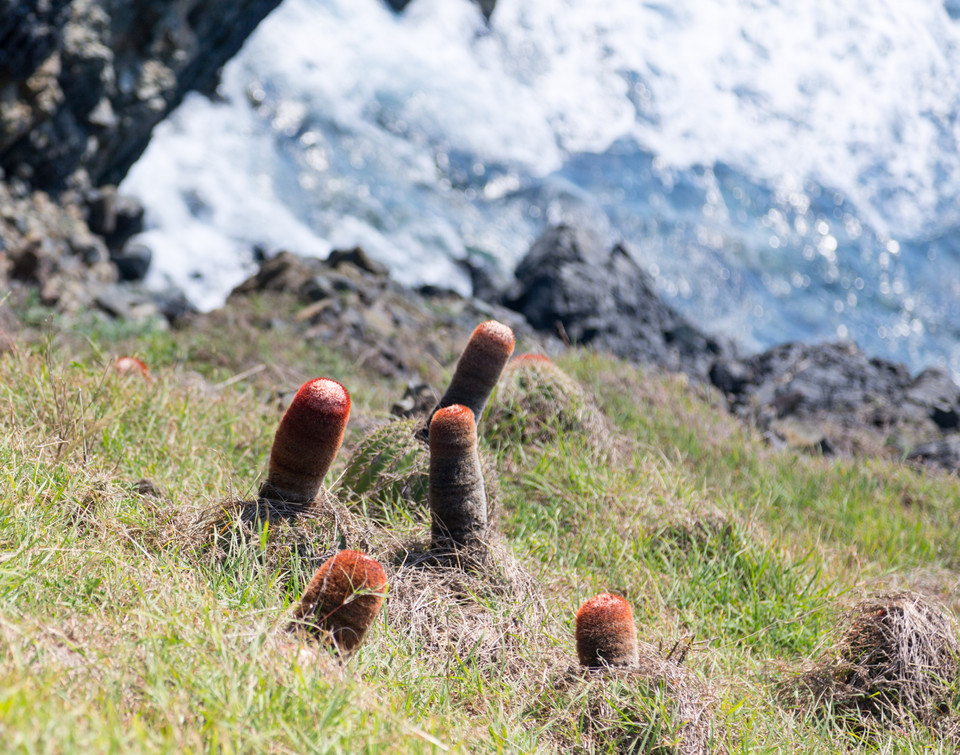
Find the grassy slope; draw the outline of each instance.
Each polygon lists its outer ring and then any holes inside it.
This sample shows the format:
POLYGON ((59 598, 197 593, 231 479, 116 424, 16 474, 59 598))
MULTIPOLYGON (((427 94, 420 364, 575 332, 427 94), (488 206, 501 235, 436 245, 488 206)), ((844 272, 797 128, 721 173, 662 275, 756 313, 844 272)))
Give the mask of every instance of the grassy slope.
MULTIPOLYGON (((277 630, 299 593, 299 575, 260 568, 255 554, 242 554, 229 570, 198 557, 186 547, 183 529, 205 506, 255 491, 287 392, 309 377, 324 375, 343 381, 355 399, 351 433, 385 414, 402 389, 327 351, 258 331, 224 329, 178 333, 89 323, 52 329, 0 356, 0 742, 24 752, 105 751, 345 752, 526 751, 602 746, 585 735, 578 700, 544 682, 539 687, 471 659, 432 657, 382 620, 358 655, 343 669, 322 649, 294 643, 277 630), (151 366, 154 382, 110 369, 117 354, 137 354, 151 366), (133 484, 144 477, 159 485, 161 497, 139 494, 133 484)), ((617 591, 632 603, 642 640, 669 648, 680 639, 694 644, 684 665, 716 692, 721 743, 731 752, 952 751, 923 731, 863 741, 822 721, 784 711, 773 702, 773 683, 827 648, 842 610, 867 591, 910 587, 952 600, 960 554, 960 482, 882 462, 822 459, 770 450, 685 382, 574 350, 560 364, 593 392, 615 430, 616 462, 603 461, 576 435, 542 446, 511 443, 511 427, 489 427, 483 439, 500 466, 504 501, 500 523, 516 556, 543 582, 551 615, 539 637, 521 637, 519 662, 547 681, 573 661, 572 617, 580 601, 601 590, 617 591)), ((659 741, 672 737, 668 714, 659 741)))

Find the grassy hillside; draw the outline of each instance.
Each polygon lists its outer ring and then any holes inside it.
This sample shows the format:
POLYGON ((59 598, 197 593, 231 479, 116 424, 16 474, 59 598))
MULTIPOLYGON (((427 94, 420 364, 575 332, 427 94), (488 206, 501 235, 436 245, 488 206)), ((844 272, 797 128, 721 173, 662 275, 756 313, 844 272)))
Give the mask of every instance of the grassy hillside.
MULTIPOLYGON (((384 421, 405 387, 331 347, 251 327, 249 316, 223 317, 213 326, 173 332, 144 325, 54 321, 41 309, 6 312, 12 347, 0 353, 0 741, 16 752, 618 752, 954 752, 955 679, 931 701, 935 715, 916 718, 813 704, 799 676, 841 657, 848 610, 867 596, 909 590, 953 611, 960 563, 960 480, 881 461, 822 458, 772 449, 723 411, 716 396, 683 381, 574 348, 556 362, 573 380, 501 387, 479 428, 486 457, 499 478, 497 568, 460 576, 402 564, 396 556, 430 537, 423 506, 387 492, 354 494, 336 482, 362 437, 384 421), (340 500, 340 521, 316 531, 312 549, 291 546, 301 535, 278 529, 238 535, 233 547, 213 547, 199 523, 225 501, 255 498, 279 417, 300 382, 321 375, 343 382, 354 400, 348 436, 329 482, 340 500), (284 629, 320 554, 347 544, 393 554, 388 603, 360 651, 345 664, 323 648, 284 629), (580 602, 603 590, 624 596, 632 606, 646 660, 633 673, 585 674, 577 669, 572 622, 580 602), (151 374, 114 369, 119 355, 139 356, 151 374)), ((441 388, 457 355, 446 345, 423 360, 422 375, 441 388)))

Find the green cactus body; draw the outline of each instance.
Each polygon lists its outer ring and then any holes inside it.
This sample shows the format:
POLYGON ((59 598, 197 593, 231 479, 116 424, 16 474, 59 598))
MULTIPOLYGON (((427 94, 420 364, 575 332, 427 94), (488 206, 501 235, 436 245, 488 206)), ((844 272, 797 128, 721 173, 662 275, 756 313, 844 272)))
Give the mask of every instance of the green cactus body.
POLYGON ((390 422, 374 430, 360 441, 350 458, 340 481, 342 490, 347 491, 350 497, 364 502, 368 516, 381 521, 392 519, 392 514, 425 516, 428 502, 428 477, 429 455, 426 446, 415 437, 419 424, 417 419, 390 422), (398 505, 402 507, 402 512, 394 511, 398 505))
POLYGON ((499 437, 502 441, 519 442, 549 442, 561 434, 582 437, 593 449, 602 446, 607 433, 603 416, 583 387, 544 355, 524 354, 515 358, 505 367, 497 388, 497 395, 486 422, 490 435, 499 437))

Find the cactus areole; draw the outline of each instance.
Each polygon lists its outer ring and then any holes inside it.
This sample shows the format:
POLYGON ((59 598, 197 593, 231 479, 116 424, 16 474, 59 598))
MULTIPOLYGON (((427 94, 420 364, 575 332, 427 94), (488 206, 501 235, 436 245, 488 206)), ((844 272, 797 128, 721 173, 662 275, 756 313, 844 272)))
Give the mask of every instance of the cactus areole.
POLYGON ((302 504, 310 503, 315 499, 340 447, 350 410, 350 398, 345 388, 333 380, 318 378, 302 385, 282 418, 276 433, 270 457, 268 478, 261 489, 261 496, 270 499, 302 504))
POLYGON ((623 598, 607 593, 602 593, 586 601, 579 609, 576 616, 576 642, 579 661, 581 665, 591 668, 635 666, 638 662, 637 634, 630 605, 623 598))
POLYGON ((451 383, 439 403, 438 409, 456 404, 468 407, 478 422, 488 399, 514 349, 515 343, 513 331, 507 326, 499 322, 491 320, 478 325, 473 332, 457 363, 451 383))
POLYGON ((487 502, 477 444, 476 425, 473 412, 466 406, 456 404, 436 411, 429 428, 430 459, 429 474, 429 501, 431 513, 431 529, 434 548, 469 545, 483 540, 487 527, 487 502))
POLYGON ((309 583, 294 614, 295 620, 322 634, 342 653, 351 653, 359 646, 381 608, 387 583, 384 571, 377 561, 357 551, 345 550, 324 562, 309 583))

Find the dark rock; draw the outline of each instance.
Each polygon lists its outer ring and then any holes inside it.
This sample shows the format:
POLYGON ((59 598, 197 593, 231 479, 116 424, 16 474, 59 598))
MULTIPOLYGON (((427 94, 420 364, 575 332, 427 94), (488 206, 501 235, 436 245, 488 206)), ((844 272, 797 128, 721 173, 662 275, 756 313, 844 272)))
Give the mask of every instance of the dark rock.
POLYGON ((438 393, 429 385, 425 383, 408 384, 403 398, 391 407, 391 415, 403 418, 410 418, 420 416, 426 417, 437 404, 439 397, 438 393))
POLYGON ((326 276, 315 276, 300 286, 299 293, 301 298, 309 302, 317 302, 327 300, 335 296, 336 290, 326 276))
POLYGON ((910 461, 921 464, 934 466, 955 473, 960 471, 960 437, 956 434, 917 446, 905 457, 910 461))
POLYGON ((120 253, 111 254, 111 259, 117 268, 120 279, 124 281, 135 281, 142 280, 146 275, 152 260, 152 250, 143 243, 134 241, 126 244, 120 253))
MULTIPOLYGON (((495 8, 497 0, 472 0, 480 9, 486 20, 489 20, 495 8)), ((401 12, 410 4, 411 0, 384 0, 387 6, 397 13, 401 12)))
POLYGON ((0 102, 0 165, 8 176, 20 176, 35 187, 60 193, 73 182, 88 185, 117 184, 145 148, 154 125, 176 107, 189 90, 212 91, 217 81, 220 67, 237 52, 248 35, 280 0, 215 0, 203 3, 147 3, 136 0, 42 0, 38 2, 0 0, 0 102))
POLYGON ((115 186, 109 185, 88 191, 85 197, 88 209, 87 223, 92 232, 103 237, 111 251, 119 251, 130 238, 143 230, 144 207, 136 200, 119 194, 115 186))
POLYGON ((813 345, 787 342, 743 361, 754 376, 740 391, 741 401, 757 400, 775 405, 779 415, 811 413, 819 411, 851 411, 871 404, 900 400, 913 380, 903 365, 868 358, 854 344, 840 343, 813 345))
POLYGON ((925 370, 918 375, 906 393, 905 397, 907 401, 925 411, 941 430, 950 431, 960 427, 960 390, 947 371, 941 368, 933 367, 925 370))
POLYGON ((380 277, 389 277, 389 269, 384 265, 371 259, 363 249, 358 247, 348 250, 335 250, 331 252, 326 261, 330 267, 335 268, 346 262, 361 270, 380 277))
POLYGON ((653 364, 675 371, 680 370, 705 381, 711 366, 726 350, 720 343, 698 330, 660 298, 649 275, 639 267, 625 247, 618 245, 608 252, 598 238, 586 231, 568 226, 558 226, 547 231, 537 239, 516 269, 517 286, 504 296, 504 303, 523 314, 532 326, 542 331, 558 334, 575 343, 588 344, 633 361, 653 364))
POLYGON ((711 372, 711 380, 727 394, 733 411, 766 431, 771 430, 800 441, 816 432, 835 450, 850 453, 892 453, 924 441, 938 440, 943 432, 956 430, 960 425, 960 391, 947 372, 938 368, 931 368, 913 377, 904 365, 877 358, 869 358, 852 343, 807 344, 787 343, 740 361, 736 380, 729 376, 727 362, 717 362, 711 372), (790 433, 784 433, 784 420, 789 420, 790 433))
POLYGON ((753 378, 753 374, 749 367, 739 360, 731 359, 722 359, 714 363, 709 370, 709 378, 711 383, 725 394, 736 396, 743 392, 744 388, 753 378))

